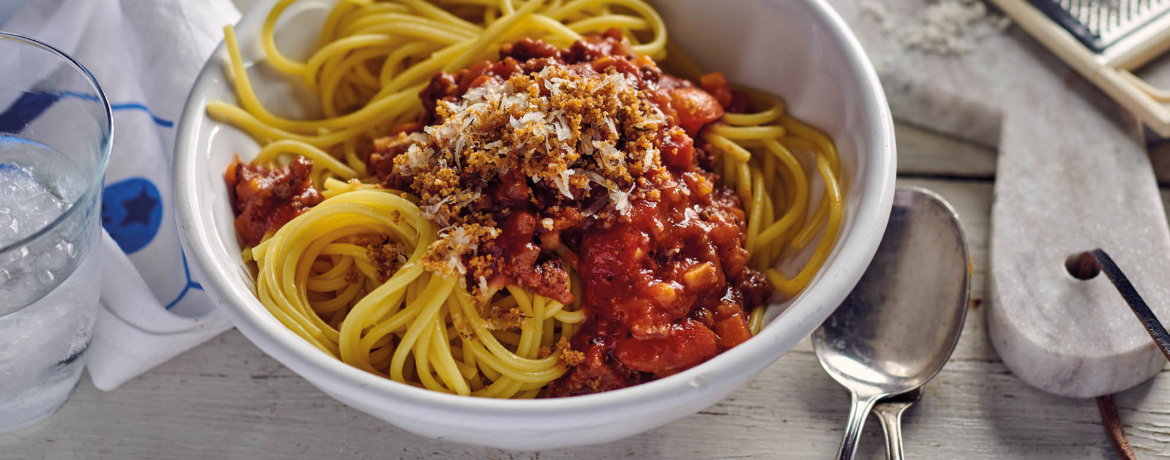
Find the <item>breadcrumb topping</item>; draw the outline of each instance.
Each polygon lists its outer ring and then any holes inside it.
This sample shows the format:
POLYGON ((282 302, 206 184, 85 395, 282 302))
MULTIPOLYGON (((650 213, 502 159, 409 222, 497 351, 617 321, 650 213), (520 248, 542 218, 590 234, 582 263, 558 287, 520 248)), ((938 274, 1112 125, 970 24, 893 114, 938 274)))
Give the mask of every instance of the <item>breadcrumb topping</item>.
POLYGON ((492 306, 489 312, 489 316, 484 318, 484 327, 489 330, 493 331, 498 330, 511 330, 522 329, 526 323, 528 318, 521 309, 514 307, 507 310, 503 310, 492 306))
POLYGON ((562 336, 560 340, 556 343, 556 348, 561 351, 562 360, 569 366, 575 366, 581 363, 585 358, 584 353, 580 351, 572 349, 570 342, 567 338, 562 336))
MULTIPOLYGON (((517 170, 527 182, 554 190, 557 204, 579 204, 586 216, 604 220, 629 215, 632 199, 653 188, 648 181, 636 179, 660 172, 664 168, 654 139, 667 122, 661 110, 639 87, 640 81, 611 67, 601 74, 586 66, 547 65, 538 72, 514 74, 505 81, 495 78, 469 90, 456 102, 438 100, 435 123, 416 132, 377 141, 374 150, 402 152, 393 158, 394 174, 409 179, 425 217, 444 229, 427 254, 426 268, 450 274, 466 275, 469 269, 462 259, 474 256, 482 242, 500 235, 490 211, 491 197, 483 195, 490 183, 517 170)), ((546 229, 552 228, 553 220, 545 217, 539 224, 546 229)), ((475 284, 487 286, 486 279, 475 284)))
POLYGON ((371 237, 358 239, 357 244, 366 247, 366 255, 370 262, 374 266, 379 283, 386 282, 403 265, 407 262, 408 252, 404 244, 385 238, 380 240, 371 237))

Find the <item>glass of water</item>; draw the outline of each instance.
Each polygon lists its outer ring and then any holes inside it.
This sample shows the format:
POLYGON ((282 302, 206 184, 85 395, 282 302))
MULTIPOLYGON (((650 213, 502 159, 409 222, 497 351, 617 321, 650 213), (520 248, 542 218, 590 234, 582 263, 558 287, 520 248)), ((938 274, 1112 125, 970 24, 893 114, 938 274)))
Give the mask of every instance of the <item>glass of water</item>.
POLYGON ((42 42, 0 31, 0 434, 16 431, 42 421, 62 406, 75 386, 83 370, 97 312, 100 287, 100 207, 103 179, 112 144, 112 117, 107 99, 91 74, 72 58, 42 42))

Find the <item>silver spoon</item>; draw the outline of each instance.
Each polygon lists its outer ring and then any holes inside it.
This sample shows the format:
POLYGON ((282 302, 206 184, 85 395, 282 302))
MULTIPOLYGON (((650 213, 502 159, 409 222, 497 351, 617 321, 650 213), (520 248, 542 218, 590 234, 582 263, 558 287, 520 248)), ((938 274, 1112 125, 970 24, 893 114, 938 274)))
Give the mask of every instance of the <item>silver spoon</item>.
POLYGON ((887 456, 888 460, 903 460, 903 451, 901 429, 901 419, 904 412, 921 398, 923 393, 922 386, 908 392, 888 397, 878 402, 873 409, 881 423, 885 435, 887 456))
POLYGON ((842 460, 852 459, 868 414, 879 400, 919 388, 936 375, 947 361, 959 337, 968 306, 971 269, 966 241, 955 211, 937 194, 921 188, 899 188, 896 192, 888 226, 873 260, 858 284, 838 309, 812 336, 814 348, 822 366, 830 376, 851 391, 852 406, 838 456, 842 460))

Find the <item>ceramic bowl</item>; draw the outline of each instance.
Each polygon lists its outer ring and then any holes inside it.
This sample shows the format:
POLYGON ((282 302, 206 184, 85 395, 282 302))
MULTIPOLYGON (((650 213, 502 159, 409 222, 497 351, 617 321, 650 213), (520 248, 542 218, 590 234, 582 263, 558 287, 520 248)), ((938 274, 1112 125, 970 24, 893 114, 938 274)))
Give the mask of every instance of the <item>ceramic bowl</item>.
MULTIPOLYGON (((700 365, 676 375, 626 389, 570 398, 514 401, 455 396, 407 386, 351 367, 311 346, 276 320, 255 297, 253 281, 241 259, 223 172, 235 153, 250 159, 260 146, 240 131, 207 118, 204 107, 209 100, 235 101, 225 73, 227 53, 221 45, 198 76, 180 122, 174 164, 177 214, 186 252, 202 274, 202 285, 234 321, 239 330, 257 346, 332 397, 408 431, 432 438, 512 449, 545 449, 606 442, 632 436, 690 415, 721 400, 778 359, 825 320, 851 290, 871 260, 886 226, 893 194, 896 157, 892 119, 880 83, 860 44, 839 16, 823 0, 663 0, 655 3, 673 38, 703 68, 722 70, 730 81, 767 91, 785 98, 791 113, 829 133, 840 150, 847 201, 844 223, 834 251, 812 283, 796 298, 770 307, 766 325, 756 337, 700 365)), ((257 38, 265 15, 275 0, 262 0, 236 27, 253 82, 268 107, 287 116, 314 116, 316 108, 300 89, 266 65, 257 38)), ((276 33, 281 47, 291 54, 312 47, 329 2, 302 0, 287 12, 276 33)))

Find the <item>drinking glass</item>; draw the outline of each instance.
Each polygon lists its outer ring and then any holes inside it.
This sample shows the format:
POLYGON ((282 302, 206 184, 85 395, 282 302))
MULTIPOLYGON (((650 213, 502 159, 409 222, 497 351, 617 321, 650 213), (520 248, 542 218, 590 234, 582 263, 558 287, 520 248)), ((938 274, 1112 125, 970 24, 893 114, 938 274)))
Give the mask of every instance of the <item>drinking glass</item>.
POLYGON ((112 117, 109 105, 95 78, 74 59, 48 45, 26 37, 0 32, 0 434, 17 431, 46 419, 64 404, 81 376, 96 317, 100 286, 100 207, 103 179, 112 144, 112 117))

